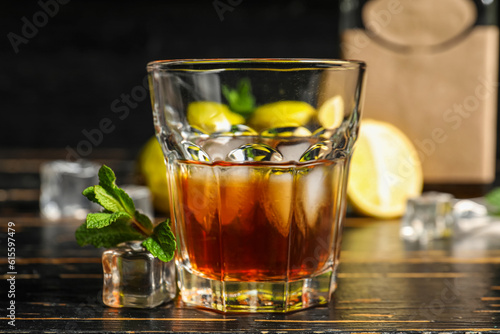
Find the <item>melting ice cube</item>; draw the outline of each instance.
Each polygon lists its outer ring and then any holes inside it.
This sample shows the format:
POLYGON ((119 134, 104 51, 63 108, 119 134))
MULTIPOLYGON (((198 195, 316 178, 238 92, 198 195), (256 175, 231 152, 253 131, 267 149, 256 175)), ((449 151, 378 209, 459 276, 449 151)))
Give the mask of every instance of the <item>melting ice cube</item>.
POLYGON ((325 203, 328 198, 327 193, 328 188, 327 176, 328 170, 322 166, 315 166, 314 168, 309 169, 307 173, 300 176, 298 182, 297 194, 302 197, 301 200, 301 206, 300 210, 303 212, 307 225, 311 228, 315 226, 322 210, 327 203, 325 203))
POLYGON ((291 172, 275 172, 271 170, 267 176, 266 181, 263 183, 261 199, 260 197, 262 207, 265 209, 266 216, 270 222, 279 232, 281 234, 286 237, 289 232, 291 217, 293 197, 293 176, 291 172))
POLYGON ((230 152, 227 157, 228 161, 238 162, 257 161, 261 161, 278 162, 283 160, 283 157, 280 152, 268 145, 264 144, 245 144, 230 152))
POLYGON ((188 209, 187 212, 201 224, 206 231, 210 231, 215 220, 218 204, 218 185, 215 170, 209 165, 196 165, 194 166, 190 166, 186 173, 181 176, 185 185, 182 194, 184 202, 188 209))
POLYGON ((256 203, 258 203, 259 195, 255 190, 259 181, 259 174, 255 172, 252 166, 238 166, 222 167, 220 174, 220 221, 222 225, 227 225, 237 221, 239 226, 244 229, 251 229, 255 228, 254 219, 256 212, 256 203))
POLYGON ((276 148, 283 156, 283 161, 299 161, 302 156, 307 149, 311 146, 311 142, 309 138, 304 138, 302 139, 290 140, 279 142, 276 148))
POLYGON ((213 161, 224 161, 229 153, 244 144, 248 144, 248 137, 231 137, 226 136, 220 137, 211 138, 205 141, 202 147, 212 160, 213 161))

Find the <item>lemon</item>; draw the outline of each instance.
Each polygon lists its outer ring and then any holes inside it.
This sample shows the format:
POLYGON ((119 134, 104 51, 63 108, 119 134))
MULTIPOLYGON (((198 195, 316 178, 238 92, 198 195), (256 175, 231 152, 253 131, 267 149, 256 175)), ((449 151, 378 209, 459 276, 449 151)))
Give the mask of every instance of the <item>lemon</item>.
POLYGON ((244 117, 231 111, 226 105, 215 102, 207 101, 197 101, 189 104, 187 110, 187 119, 190 125, 198 128, 208 133, 224 131, 229 131, 232 125, 242 124, 246 121, 244 117))
POLYGON ((266 129, 289 126, 303 126, 307 124, 312 117, 316 114, 316 110, 308 103, 300 101, 281 101, 263 105, 256 108, 249 122, 252 127, 259 131, 266 129))
POLYGON ((162 151, 159 143, 155 136, 147 141, 147 142, 142 149, 138 159, 138 167, 140 172, 143 176, 146 184, 152 193, 153 199, 154 208, 163 213, 168 214, 169 212, 169 195, 167 177, 167 172, 162 151))
POLYGON ((332 97, 325 101, 318 110, 318 120, 322 127, 326 129, 332 129, 336 128, 340 126, 343 120, 344 116, 344 102, 341 96, 337 95, 337 96, 332 97))
POLYGON ((348 199, 356 211, 363 214, 379 218, 393 218, 401 216, 405 210, 407 199, 421 194, 423 185, 423 176, 421 164, 416 151, 412 143, 399 129, 388 123, 374 120, 362 120, 359 137, 352 157, 347 190, 348 199))

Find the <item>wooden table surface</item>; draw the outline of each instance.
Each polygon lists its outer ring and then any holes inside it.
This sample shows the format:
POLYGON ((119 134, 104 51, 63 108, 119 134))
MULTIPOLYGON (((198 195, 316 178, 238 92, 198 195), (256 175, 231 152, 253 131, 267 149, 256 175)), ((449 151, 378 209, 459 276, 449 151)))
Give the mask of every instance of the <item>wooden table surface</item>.
POLYGON ((76 245, 73 234, 78 222, 47 223, 35 216, 20 215, 12 217, 2 217, 0 271, 1 275, 0 332, 50 331, 55 332, 152 332, 156 331, 237 332, 296 332, 361 331, 365 332, 440 331, 468 331, 481 332, 494 331, 500 324, 500 250, 499 246, 500 226, 490 226, 470 235, 445 242, 438 242, 424 249, 403 243, 398 236, 399 221, 377 221, 369 219, 348 219, 344 234, 342 259, 338 277, 339 286, 330 305, 287 314, 263 314, 227 315, 187 307, 176 301, 151 310, 131 309, 114 309, 106 307, 101 303, 102 270, 99 250, 88 247, 81 248, 76 245), (15 299, 6 298, 10 286, 6 254, 7 222, 15 223, 16 260, 15 267, 15 299), (5 317, 9 300, 15 300, 16 315, 15 326, 8 325, 10 319, 5 317))
MULTIPOLYGON (((335 332, 343 333, 422 332, 436 333, 448 332, 500 332, 500 223, 493 223, 463 235, 455 235, 452 239, 437 241, 424 247, 403 242, 399 237, 399 220, 386 221, 363 218, 348 218, 345 226, 337 290, 330 305, 287 314, 223 314, 187 307, 178 301, 166 304, 154 309, 115 309, 104 306, 101 301, 102 285, 101 249, 89 247, 79 248, 74 239, 74 231, 81 222, 65 220, 51 223, 40 219, 36 208, 19 200, 29 194, 29 188, 16 199, 13 190, 0 187, 0 226, 0 333, 60 332, 105 333, 199 332, 312 333, 335 332), (15 229, 15 267, 9 268, 7 256, 7 228, 10 221, 15 229), (10 326, 7 307, 15 300, 15 326, 10 326), (7 197, 17 205, 11 206, 5 203, 7 197), (15 297, 11 298, 7 293, 15 290, 15 297)), ((0 183, 4 186, 14 178, 29 171, 10 172, 0 158, 0 183)))

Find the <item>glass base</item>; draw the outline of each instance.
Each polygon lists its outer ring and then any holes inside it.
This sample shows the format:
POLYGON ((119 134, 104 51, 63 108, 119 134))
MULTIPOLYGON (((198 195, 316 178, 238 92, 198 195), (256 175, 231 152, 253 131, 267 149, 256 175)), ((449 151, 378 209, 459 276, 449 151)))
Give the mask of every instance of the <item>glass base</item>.
POLYGON ((248 282, 224 281, 214 280, 198 276, 190 272, 181 265, 178 265, 178 276, 180 287, 180 295, 183 302, 191 306, 201 307, 223 312, 281 312, 281 313, 299 310, 328 303, 337 285, 334 271, 330 270, 314 277, 293 281, 248 282))

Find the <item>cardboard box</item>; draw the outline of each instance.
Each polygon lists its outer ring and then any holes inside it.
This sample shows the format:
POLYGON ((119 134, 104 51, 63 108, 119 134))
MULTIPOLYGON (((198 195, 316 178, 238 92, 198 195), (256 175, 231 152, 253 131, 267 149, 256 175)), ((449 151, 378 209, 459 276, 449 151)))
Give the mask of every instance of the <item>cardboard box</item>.
POLYGON ((343 58, 364 60, 367 64, 367 77, 363 117, 391 122, 405 132, 415 145, 423 165, 425 182, 444 184, 491 184, 495 176, 498 52, 498 26, 484 22, 491 19, 493 14, 484 12, 492 8, 483 7, 470 0, 370 0, 361 2, 358 8, 344 8, 344 29, 341 35, 343 58))

